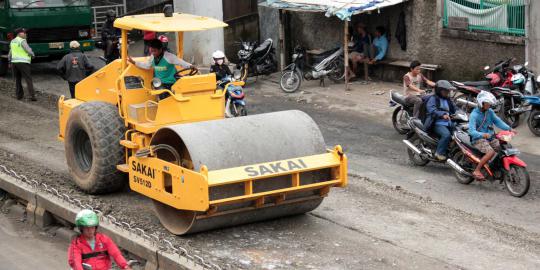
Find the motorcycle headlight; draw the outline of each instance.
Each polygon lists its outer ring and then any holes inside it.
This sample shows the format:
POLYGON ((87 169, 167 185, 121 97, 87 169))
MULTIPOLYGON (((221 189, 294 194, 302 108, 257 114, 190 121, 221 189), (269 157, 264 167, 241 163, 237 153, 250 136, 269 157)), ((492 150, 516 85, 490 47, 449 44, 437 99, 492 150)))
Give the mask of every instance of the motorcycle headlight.
POLYGON ((292 61, 295 61, 298 57, 298 53, 297 55, 296 53, 292 55, 292 61))
POLYGON ((162 85, 162 81, 158 78, 153 78, 152 81, 152 87, 155 89, 159 89, 162 85))
POLYGON ((78 33, 79 37, 88 37, 89 35, 89 31, 87 30, 79 30, 78 33))

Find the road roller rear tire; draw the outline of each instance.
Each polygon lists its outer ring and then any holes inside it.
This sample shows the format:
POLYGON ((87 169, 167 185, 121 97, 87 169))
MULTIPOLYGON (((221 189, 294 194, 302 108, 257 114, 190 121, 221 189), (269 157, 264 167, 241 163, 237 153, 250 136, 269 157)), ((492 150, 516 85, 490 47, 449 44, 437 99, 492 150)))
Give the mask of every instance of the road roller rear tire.
POLYGON ((87 193, 92 194, 102 194, 116 191, 122 188, 126 183, 124 174, 117 170, 116 165, 124 163, 124 148, 119 144, 125 133, 125 128, 123 120, 119 116, 117 107, 111 104, 102 102, 88 102, 76 107, 72 110, 66 127, 65 144, 65 150, 68 167, 73 179, 77 186, 87 193))

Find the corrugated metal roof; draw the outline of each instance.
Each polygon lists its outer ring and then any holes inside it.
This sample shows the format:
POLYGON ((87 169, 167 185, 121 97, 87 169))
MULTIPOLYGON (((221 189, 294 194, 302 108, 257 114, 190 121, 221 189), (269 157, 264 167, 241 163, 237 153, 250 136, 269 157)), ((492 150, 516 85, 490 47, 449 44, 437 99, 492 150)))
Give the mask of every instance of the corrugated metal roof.
POLYGON ((343 20, 350 20, 351 15, 354 15, 369 11, 383 8, 388 6, 397 5, 408 0, 268 0, 260 5, 281 9, 300 11, 325 12, 327 17, 336 16, 343 20))

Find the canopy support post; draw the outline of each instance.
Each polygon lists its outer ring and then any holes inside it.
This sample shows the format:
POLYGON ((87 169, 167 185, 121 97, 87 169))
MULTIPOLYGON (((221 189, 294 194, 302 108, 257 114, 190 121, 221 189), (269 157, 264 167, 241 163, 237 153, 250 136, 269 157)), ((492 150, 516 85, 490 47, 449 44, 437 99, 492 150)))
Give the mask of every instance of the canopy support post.
POLYGON ((181 59, 183 59, 183 36, 184 38, 183 32, 176 32, 176 49, 177 57, 181 59))
POLYGON ((281 9, 279 9, 279 37, 280 57, 280 70, 283 71, 285 67, 285 45, 284 22, 283 24, 284 18, 284 11, 281 9))
POLYGON ((123 29, 121 31, 121 38, 122 42, 121 49, 121 66, 123 72, 127 67, 127 62, 128 54, 127 50, 128 44, 127 30, 123 29))
POLYGON ((348 34, 349 36, 348 29, 348 22, 346 19, 344 22, 344 45, 343 43, 344 49, 344 59, 345 85, 345 90, 348 91, 349 89, 349 76, 348 72, 349 68, 349 61, 348 42, 348 34))

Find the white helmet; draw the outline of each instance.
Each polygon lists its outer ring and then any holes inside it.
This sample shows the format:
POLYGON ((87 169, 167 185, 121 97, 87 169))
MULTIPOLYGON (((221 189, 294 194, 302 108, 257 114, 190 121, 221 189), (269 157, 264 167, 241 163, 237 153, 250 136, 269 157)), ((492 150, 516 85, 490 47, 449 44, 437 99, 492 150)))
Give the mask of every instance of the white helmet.
POLYGON ((222 51, 218 50, 214 52, 213 52, 212 56, 214 59, 218 59, 225 58, 225 54, 222 51))
POLYGON ((489 103, 491 106, 495 104, 497 101, 495 97, 492 93, 486 91, 482 91, 478 94, 477 98, 477 102, 480 108, 481 107, 483 106, 483 103, 489 103))

